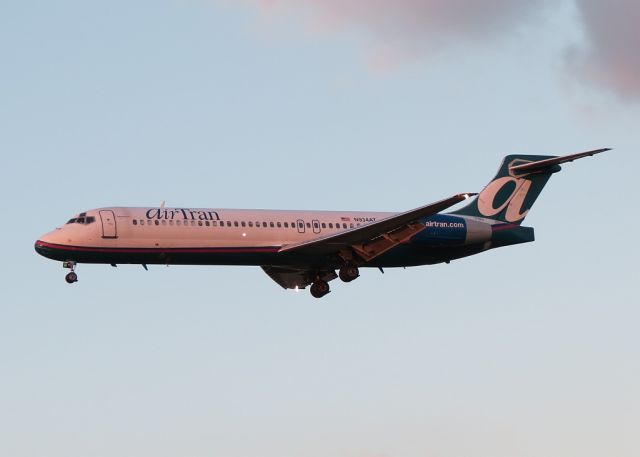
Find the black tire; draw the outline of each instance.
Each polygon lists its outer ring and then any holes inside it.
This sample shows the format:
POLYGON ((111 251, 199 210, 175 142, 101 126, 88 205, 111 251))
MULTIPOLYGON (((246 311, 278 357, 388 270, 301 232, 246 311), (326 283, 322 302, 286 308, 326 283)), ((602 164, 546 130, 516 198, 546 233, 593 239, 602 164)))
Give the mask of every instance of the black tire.
POLYGON ((74 272, 69 272, 65 277, 66 282, 70 284, 74 283, 78 281, 77 274, 74 272))
POLYGON ((311 285, 310 291, 311 295, 315 298, 320 298, 324 296, 330 292, 330 288, 328 283, 323 280, 318 280, 311 285))
POLYGON ((344 282, 350 282, 354 280, 359 277, 359 271, 357 267, 352 265, 346 265, 339 270, 339 275, 340 279, 344 282))

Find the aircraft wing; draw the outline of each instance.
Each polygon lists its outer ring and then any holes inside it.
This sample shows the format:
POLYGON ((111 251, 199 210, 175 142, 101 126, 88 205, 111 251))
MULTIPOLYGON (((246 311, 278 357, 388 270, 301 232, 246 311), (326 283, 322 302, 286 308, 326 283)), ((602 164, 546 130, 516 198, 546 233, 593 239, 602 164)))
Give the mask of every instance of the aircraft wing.
POLYGON ((368 261, 380 255, 395 246, 406 241, 426 227, 417 220, 436 214, 476 194, 472 193, 464 193, 455 195, 443 200, 385 218, 381 220, 335 234, 328 235, 303 242, 283 246, 278 252, 282 253, 318 256, 337 254, 341 252, 355 252, 363 261, 368 261))

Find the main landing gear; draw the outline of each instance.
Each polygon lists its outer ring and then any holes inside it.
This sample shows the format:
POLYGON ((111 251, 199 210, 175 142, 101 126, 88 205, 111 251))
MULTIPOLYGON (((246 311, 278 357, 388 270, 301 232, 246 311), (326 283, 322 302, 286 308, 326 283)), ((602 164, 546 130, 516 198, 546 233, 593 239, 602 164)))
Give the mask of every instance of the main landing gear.
POLYGON ((311 295, 315 298, 320 298, 326 295, 330 292, 330 288, 328 282, 322 279, 318 279, 311 285, 310 290, 311 295))
POLYGON ((339 271, 339 275, 340 279, 344 282, 350 282, 354 280, 359 277, 359 271, 357 266, 350 264, 344 265, 339 271))
MULTIPOLYGON (((310 290, 311 295, 316 298, 320 298, 326 295, 331 291, 327 280, 333 280, 336 276, 335 271, 331 271, 330 274, 319 274, 311 285, 310 290)), ((351 263, 348 263, 340 268, 338 275, 343 282, 350 282, 359 277, 359 268, 351 263)))
POLYGON ((75 270, 76 261, 66 261, 64 262, 63 263, 63 268, 66 268, 71 270, 65 277, 66 282, 70 284, 72 284, 78 281, 78 277, 74 270, 75 270))

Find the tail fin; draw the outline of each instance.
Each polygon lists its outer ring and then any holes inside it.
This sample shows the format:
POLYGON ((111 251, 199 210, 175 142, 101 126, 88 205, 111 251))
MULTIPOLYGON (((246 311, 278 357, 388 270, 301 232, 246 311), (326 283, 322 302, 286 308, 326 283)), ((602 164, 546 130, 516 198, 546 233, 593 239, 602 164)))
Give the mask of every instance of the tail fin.
POLYGON ((600 149, 566 156, 510 155, 505 157, 495 177, 470 204, 451 214, 482 217, 520 225, 531 208, 552 174, 561 170, 560 164, 609 150, 610 149, 600 149))

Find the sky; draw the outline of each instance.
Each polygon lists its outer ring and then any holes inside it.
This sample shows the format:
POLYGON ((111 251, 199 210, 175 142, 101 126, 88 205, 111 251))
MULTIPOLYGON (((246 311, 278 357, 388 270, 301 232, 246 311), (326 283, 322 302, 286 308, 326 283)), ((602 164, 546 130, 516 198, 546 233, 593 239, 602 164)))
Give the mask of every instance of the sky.
POLYGON ((640 6, 631 1, 383 0, 182 0, 89 2, 30 0, 0 3, 0 141, 5 249, 0 282, 0 456, 191 456, 402 457, 427 456, 637 456, 640 452, 640 357, 637 229, 640 219, 635 202, 640 88, 637 24, 640 6), (33 241, 79 212, 103 206, 167 206, 403 211, 461 192, 477 192, 490 180, 505 154, 560 155, 602 147, 613 151, 566 165, 551 180, 524 222, 536 228, 536 242, 497 250, 441 266, 365 271, 353 284, 332 283, 332 293, 320 300, 280 288, 257 267, 160 267, 79 265, 79 283, 67 286, 61 265, 36 255, 33 241))

